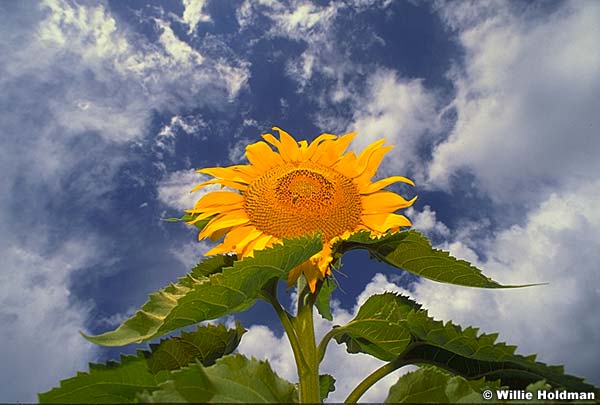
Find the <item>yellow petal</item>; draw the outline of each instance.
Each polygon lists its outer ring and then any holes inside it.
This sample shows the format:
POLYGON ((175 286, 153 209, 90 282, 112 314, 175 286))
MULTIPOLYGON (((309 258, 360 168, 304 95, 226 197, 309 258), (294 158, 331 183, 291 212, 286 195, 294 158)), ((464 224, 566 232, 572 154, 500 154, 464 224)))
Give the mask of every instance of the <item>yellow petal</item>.
POLYGON ((205 256, 209 256, 221 254, 225 254, 233 251, 228 249, 227 248, 224 244, 220 244, 205 253, 205 256))
POLYGON ((254 251, 256 251, 263 250, 271 239, 272 239, 272 235, 264 235, 257 239, 255 244, 253 247, 254 251))
POLYGON ((353 151, 347 153, 332 166, 333 169, 349 178, 356 178, 359 174, 357 171, 357 159, 353 151))
POLYGON ((250 145, 246 146, 246 156, 249 162, 261 172, 267 171, 274 166, 283 163, 281 156, 273 151, 265 142, 260 141, 250 145))
POLYGON ((318 163, 330 166, 341 158, 343 153, 348 147, 356 135, 356 131, 352 133, 349 133, 338 138, 336 141, 328 142, 323 154, 321 154, 315 161, 318 163))
POLYGON ((357 159, 357 171, 360 175, 365 171, 369 163, 371 156, 376 150, 380 149, 382 145, 386 142, 386 139, 381 139, 367 146, 360 154, 357 159))
POLYGON ((311 260, 309 260, 297 266, 288 273, 288 288, 294 285, 294 284, 302 273, 305 277, 311 291, 313 293, 315 292, 316 286, 317 281, 321 278, 321 273, 319 267, 311 260))
POLYGON ((317 266, 313 265, 306 267, 303 272, 307 281, 307 283, 310 289, 311 293, 314 293, 316 289, 316 284, 318 280, 322 278, 321 273, 322 273, 321 269, 317 266))
POLYGON ((233 211, 239 215, 232 215, 232 212, 220 215, 212 219, 203 230, 199 233, 199 239, 210 237, 213 233, 222 229, 229 228, 239 225, 245 224, 249 222, 249 218, 241 213, 233 211))
POLYGON ((202 210, 206 208, 213 207, 217 206, 218 207, 225 205, 242 204, 244 199, 242 195, 235 192, 223 191, 221 192, 213 192, 205 194, 201 199, 197 201, 194 207, 194 210, 202 210))
POLYGON ((210 240, 213 242, 215 242, 223 238, 231 229, 231 227, 228 227, 221 229, 214 232, 212 233, 214 234, 210 235, 210 240))
POLYGON ((196 186, 190 190, 190 193, 194 192, 208 185, 213 184, 221 184, 223 188, 226 186, 232 188, 242 191, 247 189, 247 184, 244 184, 233 181, 222 179, 213 179, 202 183, 196 186))
POLYGON ((260 235, 260 231, 258 231, 254 226, 251 225, 247 226, 238 226, 231 229, 227 234, 221 245, 226 252, 232 252, 241 253, 248 242, 248 241, 256 239, 256 237, 260 235))
POLYGON ((365 166, 362 166, 358 169, 359 175, 354 181, 360 184, 360 183, 369 181, 375 174, 383 158, 387 152, 393 148, 393 146, 387 146, 376 149, 372 152, 369 157, 365 166))
POLYGON ((239 165, 238 167, 237 165, 235 170, 237 174, 241 177, 245 179, 247 179, 248 183, 250 183, 263 174, 255 167, 251 165, 239 165))
POLYGON ((414 182, 407 178, 400 176, 394 176, 385 178, 372 183, 362 183, 359 187, 359 191, 363 194, 370 194, 378 191, 394 183, 399 182, 403 182, 414 186, 414 182))
POLYGON ((320 144, 324 142, 332 140, 337 138, 337 135, 323 133, 313 140, 308 147, 308 148, 303 156, 304 160, 311 160, 311 159, 317 150, 320 144))
MULTIPOLYGON (((220 214, 221 213, 221 209, 212 209, 214 210, 210 210, 203 212, 202 212, 198 215, 192 220, 187 222, 188 224, 192 225, 200 221, 208 218, 216 214, 220 214)), ((235 210, 235 206, 231 206, 234 208, 235 210)), ((190 211, 194 211, 192 210, 187 210, 190 211)))
POLYGON ((251 253, 252 251, 248 249, 248 246, 254 243, 263 233, 252 226, 251 229, 247 235, 235 243, 235 248, 233 249, 238 255, 241 258, 248 256, 248 253, 251 253))
POLYGON ((245 175, 243 169, 248 165, 237 165, 229 167, 217 167, 207 168, 196 170, 196 172, 210 175, 217 178, 220 178, 247 184, 251 182, 255 176, 245 175))
POLYGON ((300 153, 299 145, 294 138, 285 131, 277 127, 273 127, 272 129, 278 132, 280 137, 280 143, 278 147, 280 153, 283 160, 287 162, 295 162, 299 161, 300 153))
POLYGON ((390 213, 402 208, 410 207, 418 197, 414 197, 412 200, 408 201, 401 196, 395 193, 387 191, 380 191, 376 193, 364 196, 360 199, 363 207, 363 214, 377 214, 390 213))
POLYGON ((261 233, 257 238, 249 242, 244 248, 242 252, 242 257, 253 257, 255 251, 263 249, 266 244, 271 237, 270 235, 266 235, 261 233))
POLYGON ((411 226, 411 222, 405 216, 391 213, 393 214, 375 214, 365 215, 361 216, 362 223, 370 229, 379 233, 384 233, 390 230, 394 230, 400 227, 406 227, 411 226))
POLYGON ((226 243, 233 249, 231 250, 236 250, 241 247, 244 247, 247 242, 247 239, 251 234, 259 232, 254 226, 250 225, 247 226, 237 227, 231 230, 225 239, 224 243, 226 243))

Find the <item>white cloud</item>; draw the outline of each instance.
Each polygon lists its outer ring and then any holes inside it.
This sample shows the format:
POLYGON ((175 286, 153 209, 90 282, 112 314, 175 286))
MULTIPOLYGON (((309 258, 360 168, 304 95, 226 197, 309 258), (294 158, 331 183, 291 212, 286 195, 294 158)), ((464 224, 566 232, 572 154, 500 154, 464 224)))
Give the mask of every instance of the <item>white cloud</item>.
POLYGON ((406 173, 408 168, 414 169, 419 181, 422 176, 421 158, 417 148, 429 140, 439 129, 436 98, 423 85, 422 81, 417 79, 408 80, 399 78, 396 72, 385 69, 379 69, 369 76, 367 85, 368 93, 362 98, 368 102, 356 103, 352 124, 347 127, 347 131, 357 131, 358 135, 353 142, 354 147, 359 151, 371 143, 382 138, 389 139, 388 143, 395 146, 384 161, 382 167, 392 169, 396 173, 406 173))
MULTIPOLYGON (((0 88, 0 118, 3 134, 0 140, 0 166, 4 179, 0 184, 0 253, 5 260, 0 272, 0 337, 4 344, 0 350, 2 387, 0 402, 34 402, 35 394, 49 389, 94 359, 97 350, 78 335, 90 315, 90 307, 71 296, 70 285, 78 272, 94 264, 107 248, 106 243, 83 218, 75 218, 64 227, 65 214, 57 211, 83 206, 101 210, 115 186, 114 177, 128 157, 126 144, 145 135, 155 110, 176 114, 180 108, 192 108, 208 103, 214 105, 229 102, 243 86, 249 74, 243 60, 201 60, 199 51, 186 47, 165 24, 158 43, 151 43, 128 27, 125 21, 115 18, 103 2, 86 3, 58 0, 48 0, 41 2, 17 2, 0 15, 0 88), (82 221, 86 226, 85 231, 76 228, 82 221)), ((177 124, 186 132, 188 121, 177 124)), ((179 259, 191 260, 186 252, 179 259)))
POLYGON ((451 176, 461 169, 468 169, 473 173, 480 188, 496 201, 504 203, 538 203, 559 187, 564 187, 565 191, 594 179, 600 170, 600 160, 596 158, 600 148, 600 138, 597 134, 600 123, 600 75, 600 50, 596 45, 596 38, 600 37, 600 4, 596 2, 564 2, 551 15, 535 14, 536 9, 514 10, 519 5, 505 2, 468 4, 447 2, 439 10, 451 26, 459 30, 460 42, 465 52, 465 67, 452 74, 457 93, 454 103, 458 116, 455 127, 447 140, 436 147, 429 170, 432 187, 447 187, 451 176))
POLYGON ((170 120, 169 123, 160 128, 155 138, 155 142, 153 148, 159 161, 158 164, 163 171, 167 169, 162 161, 165 157, 165 154, 172 156, 175 152, 175 140, 180 130, 188 135, 195 136, 199 130, 207 125, 201 117, 190 116, 186 117, 179 115, 173 115, 170 120))
POLYGON ((437 216, 435 211, 432 211, 430 205, 425 205, 422 211, 418 212, 413 207, 407 208, 406 213, 407 217, 411 220, 413 229, 420 231, 428 235, 436 235, 444 237, 448 237, 450 233, 449 228, 442 222, 437 220, 437 216))
POLYGON ((286 8, 277 7, 268 14, 275 24, 271 31, 271 35, 281 36, 298 41, 305 41, 308 47, 299 58, 287 62, 287 73, 299 83, 302 90, 317 69, 326 72, 330 75, 335 74, 333 70, 320 69, 322 62, 315 62, 326 60, 323 55, 327 54, 331 59, 335 53, 335 44, 332 40, 329 31, 330 25, 340 8, 340 4, 333 2, 327 6, 319 6, 307 1, 298 1, 286 8))
POLYGON ((55 386, 59 380, 69 377, 95 357, 97 348, 83 339, 78 332, 83 330, 89 308, 80 303, 73 302, 67 285, 69 277, 81 266, 94 259, 95 250, 94 243, 82 240, 65 242, 59 250, 48 254, 40 253, 39 237, 33 237, 25 246, 8 243, 0 248, 3 264, 0 274, 0 338, 3 343, 0 349, 2 363, 0 374, 3 384, 0 402, 36 402, 36 393, 46 391, 55 386))
POLYGON ((199 190, 192 193, 190 191, 193 187, 213 177, 198 173, 193 169, 173 172, 171 173, 158 183, 158 197, 159 201, 168 206, 180 210, 191 209, 197 201, 204 195, 209 192, 223 190, 228 191, 232 191, 232 189, 216 184, 208 185, 199 190))
POLYGON ((209 179, 209 176, 197 173, 194 169, 189 170, 183 170, 171 173, 158 184, 158 199, 167 206, 181 210, 192 209, 196 201, 207 192, 221 189, 219 185, 209 185, 198 191, 191 193, 190 190, 195 186, 209 179))
POLYGON ((262 14, 271 20, 272 25, 266 35, 273 37, 281 37, 305 43, 308 48, 296 59, 286 59, 286 73, 298 83, 298 90, 302 91, 315 72, 320 72, 338 81, 342 80, 343 73, 348 65, 336 47, 336 43, 333 37, 332 26, 339 10, 346 7, 345 4, 333 2, 326 6, 322 6, 306 0, 297 0, 286 2, 266 1, 262 0, 258 2, 246 0, 237 11, 237 19, 242 29, 254 22, 258 15, 262 14))
POLYGON ((244 336, 237 350, 247 356, 253 356, 260 359, 267 359, 277 374, 281 377, 290 381, 298 381, 293 355, 286 336, 278 337, 268 328, 263 325, 252 325, 244 336))
POLYGON ((189 26, 188 33, 190 35, 194 33, 198 23, 203 22, 211 22, 212 20, 209 14, 204 13, 204 9, 206 6, 206 0, 183 0, 184 10, 182 19, 189 26))
POLYGON ((188 43, 181 40, 176 36, 169 24, 165 21, 159 19, 155 19, 156 24, 162 31, 159 37, 159 41, 164 47, 164 48, 175 61, 187 67, 203 65, 204 57, 199 52, 191 47, 188 43))
POLYGON ((172 249, 171 248, 170 252, 176 258, 187 268, 190 269, 196 265, 204 259, 204 254, 214 245, 209 242, 203 241, 199 242, 197 241, 195 242, 190 242, 172 249))
MULTIPOLYGON (((151 43, 131 30, 121 21, 117 21, 103 3, 87 6, 61 0, 47 0, 39 5, 39 12, 28 10, 40 20, 31 22, 35 35, 24 36, 25 40, 18 43, 6 43, 4 51, 12 56, 3 60, 3 84, 10 84, 28 76, 28 80, 15 102, 25 102, 24 98, 45 90, 47 96, 35 101, 51 111, 56 126, 70 132, 95 131, 110 141, 127 141, 144 134, 154 109, 174 110, 206 104, 221 104, 233 99, 244 86, 249 76, 247 63, 241 59, 227 61, 215 58, 206 61, 201 52, 177 37, 168 23, 160 19, 153 19, 160 35, 158 43, 151 43)), ((14 31, 25 27, 8 27, 14 31)))
POLYGON ((246 138, 239 140, 230 146, 228 153, 228 157, 231 162, 235 162, 237 164, 245 159, 246 148, 249 143, 253 143, 246 138))

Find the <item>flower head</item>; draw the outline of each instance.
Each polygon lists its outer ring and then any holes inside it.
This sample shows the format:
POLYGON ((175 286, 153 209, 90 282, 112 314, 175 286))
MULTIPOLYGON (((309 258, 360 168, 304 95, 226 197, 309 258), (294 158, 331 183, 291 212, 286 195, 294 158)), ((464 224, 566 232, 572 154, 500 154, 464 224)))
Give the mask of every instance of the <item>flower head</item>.
POLYGON ((245 154, 250 164, 201 169, 197 171, 216 178, 195 186, 192 192, 210 184, 219 184, 237 191, 216 191, 205 194, 188 213, 196 216, 190 223, 210 218, 209 222, 199 234, 199 239, 209 238, 215 241, 224 237, 223 241, 206 255, 234 252, 242 258, 282 240, 320 232, 323 240, 323 250, 290 273, 290 282, 296 279, 303 272, 313 292, 318 279, 330 273, 331 247, 335 241, 359 230, 369 230, 373 236, 396 230, 411 225, 410 220, 394 211, 411 206, 416 199, 407 200, 395 193, 383 189, 396 182, 415 184, 405 177, 395 176, 371 182, 384 156, 393 146, 383 146, 385 139, 372 143, 357 156, 352 152, 344 153, 357 133, 351 133, 341 136, 322 134, 309 144, 305 140, 298 142, 281 128, 273 127, 279 134, 279 140, 271 134, 263 134, 264 140, 247 146, 245 154))

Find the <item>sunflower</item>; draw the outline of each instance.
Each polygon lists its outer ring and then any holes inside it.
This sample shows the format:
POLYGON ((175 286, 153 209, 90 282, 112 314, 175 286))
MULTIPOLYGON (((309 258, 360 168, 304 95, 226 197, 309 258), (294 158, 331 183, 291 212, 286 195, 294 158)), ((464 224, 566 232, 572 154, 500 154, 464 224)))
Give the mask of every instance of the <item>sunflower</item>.
POLYGON ((211 184, 217 184, 234 190, 209 192, 198 200, 193 209, 185 211, 195 217, 190 223, 211 219, 198 235, 199 240, 206 238, 216 241, 224 237, 223 241, 205 254, 210 255, 234 252, 241 258, 253 255, 254 251, 263 249, 287 238, 298 237, 318 232, 322 235, 323 249, 309 260, 291 271, 288 282, 293 283, 303 272, 313 293, 317 282, 329 273, 332 256, 331 246, 334 242, 359 230, 369 230, 373 237, 411 225, 410 220, 394 211, 411 206, 416 199, 407 200, 395 193, 383 189, 397 181, 415 186, 412 181, 404 177, 394 176, 371 182, 384 156, 393 146, 383 146, 385 139, 372 143, 357 156, 352 152, 344 153, 357 133, 351 133, 341 136, 322 134, 310 143, 303 140, 299 142, 281 128, 273 127, 279 134, 279 140, 269 133, 262 135, 264 140, 248 145, 245 151, 249 164, 200 169, 196 172, 210 175, 215 178, 195 186, 192 192, 211 184))

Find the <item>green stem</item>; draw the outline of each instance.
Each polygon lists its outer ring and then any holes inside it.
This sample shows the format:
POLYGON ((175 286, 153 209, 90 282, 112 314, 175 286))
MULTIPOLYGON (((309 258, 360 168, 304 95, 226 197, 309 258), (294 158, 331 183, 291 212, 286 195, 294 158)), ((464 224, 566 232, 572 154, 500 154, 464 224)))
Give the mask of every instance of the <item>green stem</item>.
POLYGON ((321 341, 318 346, 318 359, 319 363, 323 360, 327 346, 330 340, 343 330, 339 327, 336 327, 332 329, 325 335, 324 335, 321 341))
POLYGON ((362 381, 356 387, 348 396, 345 401, 345 403, 356 403, 365 392, 378 381, 399 368, 411 363, 400 358, 395 360, 382 366, 373 372, 362 381))
POLYGON ((300 403, 320 403, 319 363, 314 330, 313 317, 313 309, 315 297, 304 283, 299 283, 298 286, 299 295, 298 300, 298 312, 296 317, 291 320, 297 335, 305 362, 304 364, 298 364, 299 385, 300 403))
POLYGON ((292 322, 293 317, 282 307, 277 298, 276 289, 277 291, 277 279, 268 284, 263 291, 264 297, 270 302, 279 318, 290 343, 298 369, 302 363, 305 367, 306 363, 302 354, 301 345, 293 325, 292 322))

